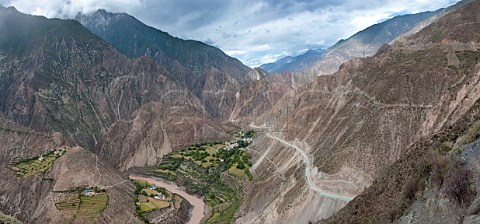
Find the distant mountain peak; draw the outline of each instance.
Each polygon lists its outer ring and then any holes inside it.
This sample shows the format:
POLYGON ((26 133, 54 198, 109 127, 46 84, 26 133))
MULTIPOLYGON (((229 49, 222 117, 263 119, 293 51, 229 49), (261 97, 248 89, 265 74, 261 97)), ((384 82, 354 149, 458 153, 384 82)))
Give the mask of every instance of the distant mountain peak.
POLYGON ((297 72, 305 70, 314 65, 314 63, 322 57, 327 49, 320 48, 318 49, 309 49, 304 53, 295 57, 291 56, 287 56, 282 58, 275 62, 262 65, 259 67, 271 73, 279 73, 288 71, 289 72, 297 72))
POLYGON ((291 59, 282 58, 276 62, 263 65, 260 67, 271 73, 279 73, 287 71, 292 72, 300 72, 309 73, 308 76, 314 77, 318 75, 331 74, 338 70, 339 66, 350 59, 357 57, 364 57, 373 55, 383 44, 387 44, 400 35, 408 31, 420 22, 437 14, 443 9, 432 12, 425 12, 413 14, 397 16, 377 24, 371 26, 358 32, 349 38, 339 40, 336 44, 321 52, 313 50, 309 50, 302 54, 291 59))

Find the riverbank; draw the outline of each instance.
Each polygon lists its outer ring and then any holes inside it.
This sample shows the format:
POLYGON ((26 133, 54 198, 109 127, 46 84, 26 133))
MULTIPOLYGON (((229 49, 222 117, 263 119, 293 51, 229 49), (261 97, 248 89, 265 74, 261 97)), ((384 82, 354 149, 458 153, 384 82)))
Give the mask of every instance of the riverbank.
POLYGON ((153 178, 130 175, 129 178, 133 180, 141 180, 155 185, 161 187, 165 188, 168 191, 179 195, 189 202, 193 207, 193 209, 191 213, 190 220, 186 223, 189 224, 199 224, 202 219, 204 218, 205 214, 205 204, 202 199, 199 198, 195 196, 189 194, 181 190, 180 189, 177 185, 173 184, 167 183, 158 179, 153 179, 153 178))

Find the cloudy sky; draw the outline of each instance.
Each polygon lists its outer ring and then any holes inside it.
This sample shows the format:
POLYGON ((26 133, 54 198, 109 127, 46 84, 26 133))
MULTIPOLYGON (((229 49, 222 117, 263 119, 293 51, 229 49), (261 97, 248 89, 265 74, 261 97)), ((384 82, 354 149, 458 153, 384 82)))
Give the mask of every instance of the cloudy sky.
POLYGON ((14 6, 20 11, 31 14, 62 18, 73 18, 78 12, 89 13, 101 8, 114 12, 125 12, 136 17, 146 24, 160 29, 180 38, 200 40, 220 48, 228 54, 237 58, 252 67, 267 63, 288 55, 298 55, 307 49, 311 49, 330 46, 340 39, 344 39, 369 26, 397 15, 434 10, 454 4, 457 0, 315 0, 101 0, 0 0, 0 4, 4 6, 14 6))

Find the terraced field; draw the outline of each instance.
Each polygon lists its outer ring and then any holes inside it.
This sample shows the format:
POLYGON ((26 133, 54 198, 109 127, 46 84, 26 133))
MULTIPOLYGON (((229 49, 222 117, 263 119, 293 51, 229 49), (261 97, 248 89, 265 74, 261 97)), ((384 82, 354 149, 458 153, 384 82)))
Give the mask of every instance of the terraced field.
POLYGON ((85 196, 81 195, 80 198, 80 205, 78 210, 75 216, 76 219, 80 219, 89 222, 89 221, 93 221, 97 215, 98 215, 106 209, 108 205, 109 198, 108 194, 104 193, 100 193, 102 194, 97 194, 93 196, 85 196))
POLYGON ((159 209, 170 207, 170 203, 166 201, 159 200, 141 195, 140 195, 138 199, 140 203, 140 210, 143 212, 147 212, 159 209))
POLYGON ((204 201, 212 210, 213 215, 208 219, 207 223, 231 223, 234 215, 241 203, 242 197, 242 183, 253 178, 249 170, 252 165, 250 158, 245 149, 250 144, 255 133, 252 131, 247 132, 238 132, 233 135, 234 140, 225 143, 221 142, 203 143, 193 145, 181 151, 173 152, 166 155, 162 160, 155 171, 155 175, 168 180, 174 181, 179 185, 183 186, 187 189, 189 193, 199 194, 204 196, 204 201))
POLYGON ((77 193, 64 193, 66 194, 62 194, 61 198, 58 203, 55 203, 56 208, 60 210, 63 214, 70 218, 74 217, 79 207, 80 203, 80 199, 77 193))
POLYGON ((179 168, 187 163, 193 163, 205 170, 220 169, 238 177, 247 176, 250 181, 253 177, 249 171, 252 164, 249 160, 249 156, 244 149, 246 147, 251 143, 244 141, 244 139, 253 137, 254 132, 240 132, 242 133, 234 135, 236 139, 228 143, 217 142, 196 144, 189 147, 184 150, 170 153, 165 156, 164 157, 155 172, 161 177, 170 180, 177 180, 179 173, 177 172, 179 168))
POLYGON ((12 167, 12 170, 16 172, 17 175, 22 176, 28 176, 34 174, 38 172, 44 172, 49 169, 49 168, 53 163, 59 156, 53 154, 53 152, 51 152, 46 155, 42 157, 41 158, 41 159, 37 158, 33 158, 19 163, 12 167))
POLYGON ((71 192, 67 193, 60 193, 62 194, 59 198, 55 204, 56 208, 62 212, 67 218, 71 218, 75 220, 79 220, 83 223, 89 223, 91 222, 108 207, 109 197, 108 193, 98 193, 93 196, 89 196, 81 195, 77 192, 71 192))
MULTIPOLYGON (((146 222, 148 221, 145 215, 149 212, 159 209, 167 208, 173 205, 176 205, 175 201, 178 196, 173 194, 164 188, 160 186, 156 186, 146 181, 138 179, 133 179, 133 183, 134 183, 136 187, 134 200, 137 214, 142 220, 146 222), (166 197, 161 200, 154 198, 155 196, 166 197), (155 189, 150 187, 155 186, 155 189)), ((181 206, 175 206, 176 210, 181 206)))

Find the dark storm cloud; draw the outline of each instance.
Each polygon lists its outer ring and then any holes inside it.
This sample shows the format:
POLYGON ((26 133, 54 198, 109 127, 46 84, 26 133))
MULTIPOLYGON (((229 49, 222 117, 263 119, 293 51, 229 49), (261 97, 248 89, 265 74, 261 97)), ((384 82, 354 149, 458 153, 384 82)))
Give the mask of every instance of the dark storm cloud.
POLYGON ((301 53, 308 49, 329 46, 342 38, 347 38, 362 29, 396 15, 410 13, 433 10, 453 4, 459 0, 401 0, 395 1, 373 0, 368 1, 348 0, 191 0, 38 0, 0 0, 0 4, 5 6, 12 5, 23 12, 50 17, 71 18, 79 12, 86 13, 92 12, 99 8, 103 8, 109 11, 129 13, 147 24, 185 39, 196 39, 218 47, 233 56, 238 58, 248 65, 254 66, 273 61, 283 56, 301 53))

